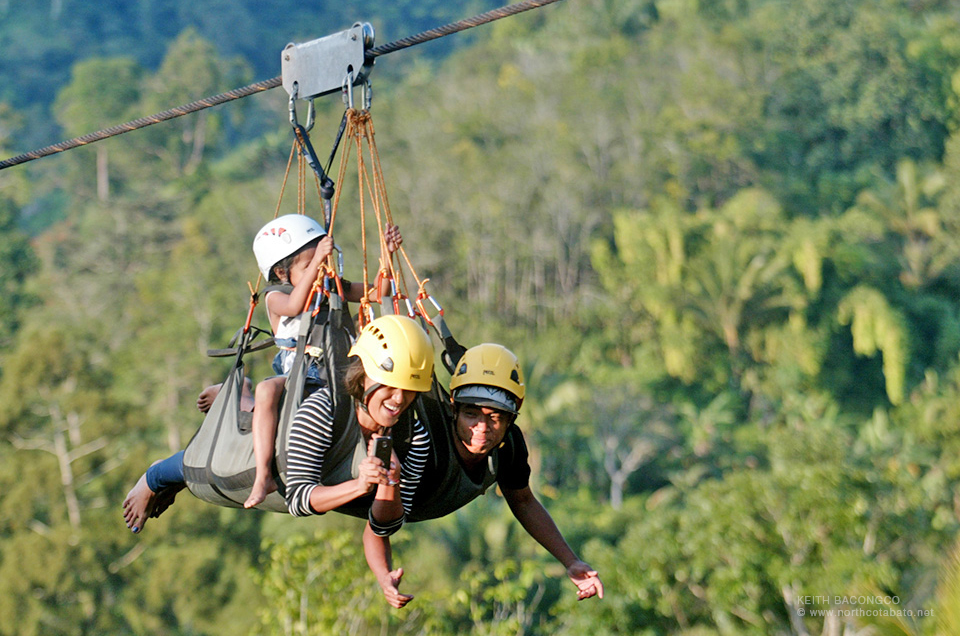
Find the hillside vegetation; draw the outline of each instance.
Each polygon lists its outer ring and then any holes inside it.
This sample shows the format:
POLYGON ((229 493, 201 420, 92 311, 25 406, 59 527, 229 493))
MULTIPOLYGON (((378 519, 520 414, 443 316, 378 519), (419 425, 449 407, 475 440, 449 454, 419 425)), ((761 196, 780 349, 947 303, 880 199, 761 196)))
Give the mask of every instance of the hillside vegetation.
MULTIPOLYGON (((226 363, 205 357, 242 325, 255 272, 251 236, 276 210, 292 141, 283 91, 270 92, 0 173, 0 435, 0 594, 0 634, 504 634, 563 635, 957 634, 957 559, 952 555, 960 520, 960 12, 954 2, 877 0, 570 0, 477 30, 460 46, 426 54, 413 50, 377 62, 372 110, 393 213, 410 254, 462 343, 502 342, 521 356, 529 389, 519 421, 531 449, 532 485, 575 549, 602 574, 607 597, 579 603, 560 566, 526 535, 494 492, 446 519, 406 526, 397 537, 395 559, 407 572, 401 589, 418 597, 402 612, 389 609, 362 558, 359 521, 332 515, 307 520, 212 507, 181 493, 176 505, 135 537, 123 526, 119 502, 148 464, 185 445, 201 420, 194 403, 199 389, 221 379, 226 363)), ((212 20, 210 4, 138 3, 131 18, 115 3, 79 5, 61 0, 76 37, 56 44, 75 53, 46 101, 60 133, 75 135, 276 74, 254 51, 344 28, 346 8, 330 9, 331 27, 273 18, 308 10, 261 2, 242 11, 258 28, 212 20), (135 45, 134 32, 157 35, 135 45)), ((0 135, 3 157, 22 151, 30 133, 33 58, 4 59, 0 135)), ((359 277, 361 261, 355 177, 348 178, 337 228, 350 277, 359 277)), ((343 111, 337 98, 321 100, 313 140, 325 157, 343 111)), ((20 3, 0 2, 0 43, 35 28, 20 3)), ((414 20, 393 31, 403 3, 368 3, 392 38, 418 30, 414 20)), ((471 14, 468 8, 420 2, 425 27, 471 14)), ((266 352, 250 368, 255 381, 271 373, 266 352)), ((293 171, 280 211, 297 206, 293 171)), ((225 14, 248 4, 222 2, 225 14)))

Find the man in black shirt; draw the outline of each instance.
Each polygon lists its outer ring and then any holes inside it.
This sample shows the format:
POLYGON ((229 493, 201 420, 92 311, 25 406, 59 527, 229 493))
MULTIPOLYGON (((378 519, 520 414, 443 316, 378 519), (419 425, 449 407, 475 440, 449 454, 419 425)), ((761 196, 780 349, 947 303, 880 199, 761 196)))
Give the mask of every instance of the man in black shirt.
MULTIPOLYGON (((525 393, 521 370, 516 355, 500 345, 482 344, 468 350, 456 365, 450 386, 452 394, 452 413, 440 397, 432 407, 421 400, 419 414, 428 427, 435 446, 406 521, 415 521, 438 518, 457 510, 482 494, 496 482, 512 512, 527 532, 564 565, 571 580, 578 587, 578 598, 603 597, 603 586, 596 571, 578 557, 569 546, 549 514, 530 489, 528 455, 522 432, 514 423, 525 393)), ((377 577, 386 598, 394 607, 402 607, 414 597, 398 592, 402 570, 392 570, 389 539, 376 536, 368 527, 364 534, 364 545, 368 563, 377 577)))

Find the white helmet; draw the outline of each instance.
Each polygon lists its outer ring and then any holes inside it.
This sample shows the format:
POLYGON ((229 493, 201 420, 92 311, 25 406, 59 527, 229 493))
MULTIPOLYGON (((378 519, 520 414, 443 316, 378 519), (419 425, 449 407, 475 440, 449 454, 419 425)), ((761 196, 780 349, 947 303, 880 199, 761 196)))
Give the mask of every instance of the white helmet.
POLYGON ((315 239, 327 235, 324 229, 316 220, 301 214, 289 214, 274 219, 262 227, 255 236, 253 243, 253 249, 259 268, 265 279, 269 280, 271 270, 277 263, 293 254, 302 247, 315 239))

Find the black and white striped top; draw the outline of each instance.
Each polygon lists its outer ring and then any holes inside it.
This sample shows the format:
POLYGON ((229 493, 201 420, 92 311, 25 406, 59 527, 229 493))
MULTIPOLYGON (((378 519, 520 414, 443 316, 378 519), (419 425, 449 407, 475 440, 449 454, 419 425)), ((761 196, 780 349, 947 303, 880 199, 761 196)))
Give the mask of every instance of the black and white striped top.
MULTIPOLYGON (((309 505, 310 495, 315 487, 321 485, 325 455, 334 445, 333 407, 328 389, 324 387, 316 391, 303 402, 297 412, 291 425, 287 451, 286 499, 289 512, 295 516, 307 516, 317 514, 309 505)), ((400 495, 405 514, 409 514, 413 498, 422 478, 430 448, 430 438, 426 429, 419 420, 414 419, 412 423, 412 437, 409 445, 395 443, 395 448, 401 463, 400 495)), ((358 426, 351 422, 344 434, 355 435, 356 431, 348 428, 358 426)), ((350 464, 353 459, 352 452, 340 461, 350 464)), ((335 485, 327 482, 326 486, 335 485)))

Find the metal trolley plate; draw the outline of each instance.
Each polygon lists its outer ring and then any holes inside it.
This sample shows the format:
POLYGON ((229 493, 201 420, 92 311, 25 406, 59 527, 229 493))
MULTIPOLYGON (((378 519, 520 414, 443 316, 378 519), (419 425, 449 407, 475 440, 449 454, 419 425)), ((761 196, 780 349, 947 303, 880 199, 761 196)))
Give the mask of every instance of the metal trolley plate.
POLYGON ((309 99, 339 91, 343 88, 345 78, 350 77, 354 86, 363 84, 372 69, 374 58, 366 59, 366 52, 373 48, 374 32, 370 23, 357 23, 350 29, 302 44, 290 43, 281 52, 282 84, 289 95, 302 99, 309 99))

